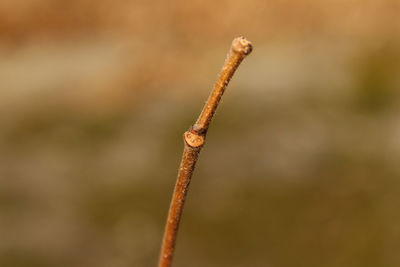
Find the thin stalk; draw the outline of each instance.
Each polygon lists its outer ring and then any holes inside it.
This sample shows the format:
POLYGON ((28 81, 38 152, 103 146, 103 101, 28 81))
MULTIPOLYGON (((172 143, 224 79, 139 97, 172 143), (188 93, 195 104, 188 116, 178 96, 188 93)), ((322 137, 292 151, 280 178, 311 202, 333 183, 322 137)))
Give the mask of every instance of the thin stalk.
POLYGON ((177 234, 187 192, 199 153, 204 144, 207 131, 216 109, 225 90, 235 71, 244 58, 252 52, 252 46, 250 42, 243 37, 238 37, 233 40, 232 45, 226 59, 217 81, 207 100, 199 117, 193 126, 189 130, 184 133, 184 149, 176 183, 171 202, 163 239, 159 262, 159 267, 170 267, 172 264, 172 259, 174 252, 177 234))

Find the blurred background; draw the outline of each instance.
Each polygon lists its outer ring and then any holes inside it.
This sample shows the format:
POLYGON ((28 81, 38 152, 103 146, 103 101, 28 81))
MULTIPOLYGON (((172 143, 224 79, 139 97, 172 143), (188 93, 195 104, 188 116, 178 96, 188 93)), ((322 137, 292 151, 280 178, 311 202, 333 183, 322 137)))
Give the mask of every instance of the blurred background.
POLYGON ((400 97, 400 24, 398 19, 400 4, 398 0, 209 1, 35 0, 1 0, 0 8, 0 267, 51 266, 97 267, 156 266, 165 221, 183 147, 182 133, 195 121, 217 77, 233 37, 244 35, 254 43, 254 51, 241 65, 227 90, 212 125, 191 184, 180 230, 175 258, 175 266, 277 266, 335 267, 340 266, 400 266, 400 97))

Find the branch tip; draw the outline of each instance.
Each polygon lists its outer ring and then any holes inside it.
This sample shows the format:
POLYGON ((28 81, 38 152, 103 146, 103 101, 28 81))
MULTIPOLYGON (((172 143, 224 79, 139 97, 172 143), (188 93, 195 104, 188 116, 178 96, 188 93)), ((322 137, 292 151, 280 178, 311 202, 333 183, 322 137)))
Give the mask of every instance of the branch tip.
POLYGON ((235 38, 232 43, 232 50, 237 53, 240 53, 246 55, 250 54, 253 48, 252 43, 242 36, 235 38))

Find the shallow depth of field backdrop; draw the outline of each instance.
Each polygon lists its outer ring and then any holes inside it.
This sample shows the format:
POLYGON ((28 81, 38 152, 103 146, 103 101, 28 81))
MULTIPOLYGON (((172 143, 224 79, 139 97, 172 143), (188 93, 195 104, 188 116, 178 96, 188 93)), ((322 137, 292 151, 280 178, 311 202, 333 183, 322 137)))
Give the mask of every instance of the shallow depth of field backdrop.
POLYGON ((156 266, 164 224, 183 146, 182 133, 194 122, 217 76, 233 37, 244 35, 254 43, 254 50, 239 69, 227 90, 210 130, 193 178, 178 238, 175 266, 264 266, 273 267, 290 266, 325 267, 348 266, 400 267, 400 25, 399 20, 400 4, 399 0, 211 1, 103 1, 1 0, 0 9, 0 267, 103 267, 156 266))

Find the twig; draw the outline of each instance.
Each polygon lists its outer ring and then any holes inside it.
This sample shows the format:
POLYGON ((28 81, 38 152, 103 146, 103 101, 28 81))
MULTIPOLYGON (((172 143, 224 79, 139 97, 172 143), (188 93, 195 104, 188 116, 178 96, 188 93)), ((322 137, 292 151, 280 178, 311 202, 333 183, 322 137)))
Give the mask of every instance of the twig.
POLYGON ((175 243, 185 200, 192 174, 200 151, 204 143, 207 131, 216 109, 225 90, 236 69, 242 61, 252 50, 252 46, 250 42, 243 37, 238 37, 233 40, 231 48, 228 54, 222 69, 211 93, 199 117, 194 125, 189 130, 184 133, 184 149, 176 183, 171 202, 163 239, 159 263, 158 267, 170 267, 172 263, 172 258, 174 253, 175 243))

